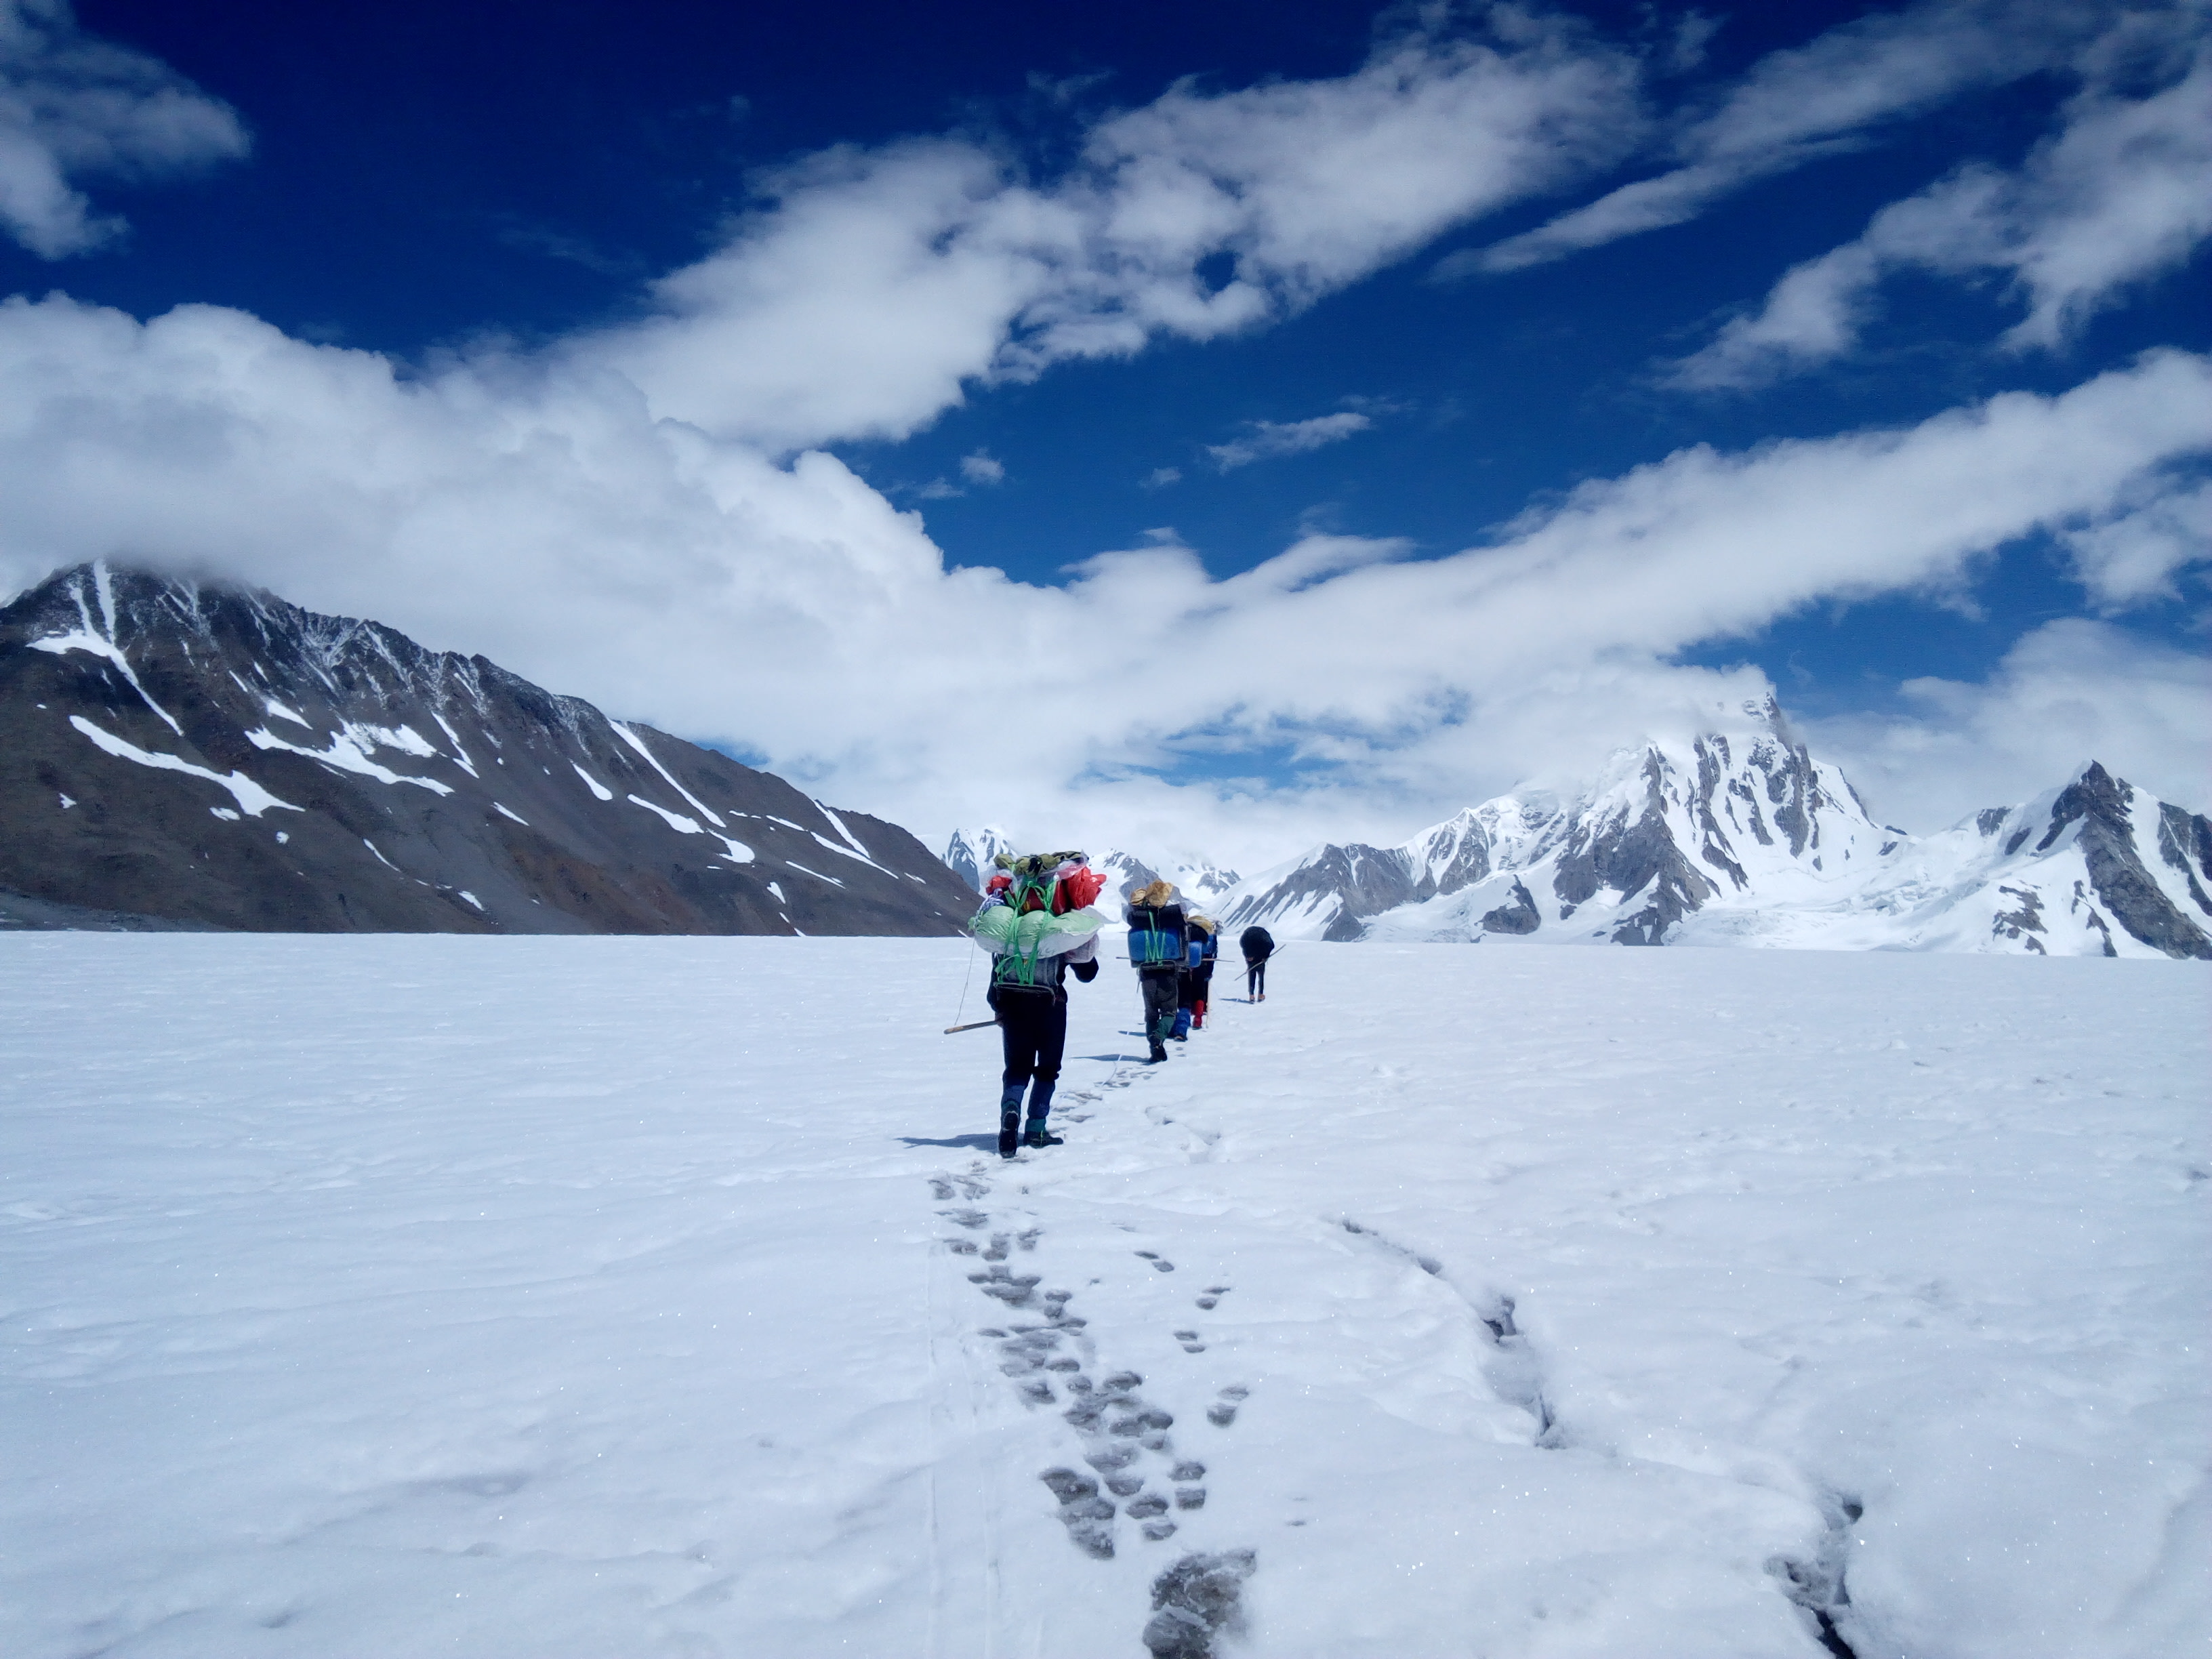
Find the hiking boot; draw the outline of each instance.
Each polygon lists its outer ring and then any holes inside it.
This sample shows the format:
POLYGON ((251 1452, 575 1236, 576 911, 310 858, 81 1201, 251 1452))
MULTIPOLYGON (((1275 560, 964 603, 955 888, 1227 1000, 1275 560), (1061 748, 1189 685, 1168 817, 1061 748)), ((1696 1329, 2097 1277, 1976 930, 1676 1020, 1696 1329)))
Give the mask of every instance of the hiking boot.
POLYGON ((1156 1038, 1152 1043, 1146 1063, 1154 1064, 1164 1062, 1169 1056, 1163 1042, 1156 1038))
POLYGON ((1024 1136, 1022 1144, 1029 1147, 1039 1148, 1065 1145, 1064 1139, 1042 1126, 1033 1126, 1028 1129, 1024 1136))
POLYGON ((1019 1136, 1020 1120, 1014 1116, 1004 1116, 1001 1121, 998 1139, 998 1152, 1002 1158, 1010 1159, 1015 1157, 1019 1136))

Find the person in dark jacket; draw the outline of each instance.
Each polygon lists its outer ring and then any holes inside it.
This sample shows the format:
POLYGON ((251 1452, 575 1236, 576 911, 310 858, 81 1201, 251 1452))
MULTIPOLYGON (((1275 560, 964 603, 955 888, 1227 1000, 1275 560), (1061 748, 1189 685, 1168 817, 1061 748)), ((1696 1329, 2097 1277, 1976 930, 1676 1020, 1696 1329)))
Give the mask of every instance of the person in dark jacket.
POLYGON ((1129 946, 1131 959, 1137 970, 1143 996, 1145 1033, 1149 1042, 1148 1062, 1158 1063, 1168 1058, 1164 1042, 1176 1022, 1181 977, 1187 953, 1188 929, 1186 913, 1176 898, 1173 884, 1158 879, 1133 896, 1124 916, 1130 928, 1129 946))
POLYGON ((1173 1035, 1177 1041, 1186 1040, 1189 1030, 1203 1029, 1211 982, 1218 952, 1215 922, 1194 912, 1188 916, 1188 941, 1185 968, 1180 978, 1178 1011, 1173 1035))
POLYGON ((1064 1054, 1067 1019, 1066 975, 1071 969, 1079 982, 1094 981, 1099 971, 1095 936, 1074 951, 1038 959, 1035 985, 994 984, 987 997, 1001 1028, 1004 1057, 999 1151, 1005 1158, 1014 1156, 1017 1142, 1040 1148, 1064 1144, 1048 1127, 1048 1118, 1064 1054), (1020 1126, 1025 1090, 1027 1093, 1027 1124, 1020 1126))
POLYGON ((1261 927, 1255 925, 1245 929, 1240 939, 1240 947, 1248 970, 1248 1000, 1255 1002, 1265 1000, 1266 964, 1276 948, 1270 934, 1261 927))

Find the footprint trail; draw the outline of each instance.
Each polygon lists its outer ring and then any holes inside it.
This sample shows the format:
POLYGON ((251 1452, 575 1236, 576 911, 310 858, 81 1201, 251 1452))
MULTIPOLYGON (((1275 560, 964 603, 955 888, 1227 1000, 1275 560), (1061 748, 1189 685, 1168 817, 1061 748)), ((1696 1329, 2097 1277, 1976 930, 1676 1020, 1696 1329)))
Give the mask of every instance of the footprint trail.
MULTIPOLYGON (((972 1263, 964 1275, 1006 1322, 978 1324, 973 1334, 992 1343, 998 1370, 1028 1408, 1057 1408, 1073 1438, 1073 1457, 1039 1472, 1072 1547, 1088 1559, 1111 1561, 1123 1543, 1164 1544, 1179 1530, 1176 1516, 1204 1510, 1208 1498, 1206 1463, 1178 1452, 1172 1437, 1175 1414, 1145 1395, 1142 1373, 1102 1366, 1086 1319, 1070 1311, 1075 1291, 1047 1285, 1044 1273, 1021 1270, 1020 1255, 1036 1251, 1048 1231, 1030 1214, 1012 1215, 990 1205, 994 1192, 987 1166, 979 1162, 967 1170, 929 1177, 930 1191, 952 1231, 939 1238, 948 1254, 972 1263), (1133 1540, 1121 1527, 1133 1522, 1133 1540)), ((1153 1583, 1152 1617, 1142 1630, 1147 1650, 1168 1659, 1207 1659, 1216 1638, 1241 1629, 1240 1592, 1256 1560, 1248 1551, 1189 1554, 1165 1567, 1153 1583)), ((1220 1389, 1206 1415, 1216 1428, 1230 1427, 1249 1389, 1234 1383, 1220 1389)), ((1172 1333, 1184 1354, 1205 1352, 1201 1331, 1193 1327, 1172 1333)), ((1173 1273, 1177 1266, 1155 1250, 1134 1251, 1158 1275, 1173 1273)), ((1216 1285, 1196 1301, 1210 1311, 1230 1287, 1216 1285)), ((1095 1104, 1097 1094, 1085 1090, 1066 1097, 1072 1103, 1095 1104)), ((1127 1087, 1132 1078, 1121 1072, 1103 1081, 1103 1088, 1127 1087)))

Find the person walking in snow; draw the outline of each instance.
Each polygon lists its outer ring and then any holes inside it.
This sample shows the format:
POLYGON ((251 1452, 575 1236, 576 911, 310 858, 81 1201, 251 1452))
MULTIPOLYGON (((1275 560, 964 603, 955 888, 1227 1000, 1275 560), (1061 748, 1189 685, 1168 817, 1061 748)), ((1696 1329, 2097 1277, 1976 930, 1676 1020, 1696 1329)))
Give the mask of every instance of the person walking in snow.
POLYGON ((1189 1030, 1203 1029, 1212 977, 1218 956, 1216 926, 1210 919, 1193 912, 1188 916, 1185 969, 1180 977, 1178 1012, 1174 1034, 1177 1041, 1186 1040, 1189 1030))
POLYGON ((1038 1148, 1065 1144, 1048 1127, 1048 1115, 1064 1054, 1067 1015, 1066 974, 1086 984, 1099 972, 1095 928, 1105 918, 1086 908, 1103 889, 1104 877, 1088 868, 1081 853, 1021 856, 1001 855, 1005 872, 991 879, 985 903, 969 927, 981 938, 995 932, 1018 936, 1021 917, 1031 916, 1036 947, 1024 951, 1018 937, 1009 937, 1014 947, 995 951, 988 1001, 1001 1030, 1004 1060, 998 1150, 1002 1158, 1012 1158, 1020 1145, 1038 1148), (1064 949, 1067 934, 1085 920, 1078 945, 1064 949), (1012 915, 989 916, 999 907, 1012 915))
POLYGON ((1129 953, 1139 976, 1143 1000, 1145 1034, 1149 1042, 1148 1062, 1159 1063, 1168 1058, 1164 1042, 1176 1023, 1181 977, 1187 953, 1188 929, 1186 913, 1176 898, 1173 884, 1164 880, 1156 880, 1133 896, 1124 915, 1129 927, 1129 953))
POLYGON ((1240 948, 1247 967, 1248 977, 1248 1001, 1256 1002, 1265 999, 1266 964, 1276 948, 1270 933, 1256 924, 1245 929, 1240 939, 1240 948))

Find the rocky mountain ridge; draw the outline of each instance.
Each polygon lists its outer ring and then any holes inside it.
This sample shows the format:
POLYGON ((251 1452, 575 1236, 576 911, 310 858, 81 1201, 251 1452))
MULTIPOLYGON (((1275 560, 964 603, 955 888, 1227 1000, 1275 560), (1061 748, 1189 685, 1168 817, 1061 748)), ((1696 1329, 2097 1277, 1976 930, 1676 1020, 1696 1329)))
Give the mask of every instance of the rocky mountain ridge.
POLYGON ((185 925, 258 931, 530 933, 951 934, 973 904, 960 881, 899 826, 823 805, 776 776, 537 686, 480 657, 430 651, 381 623, 312 613, 270 594, 95 564, 60 572, 0 611, 0 795, 9 831, 0 845, 0 920, 19 927, 185 925))
POLYGON ((1808 753, 1771 702, 1746 709, 1748 729, 1624 751, 1600 780, 1571 797, 1510 793, 1464 811, 1395 848, 1330 843, 1244 882, 1215 905, 1231 930, 1260 922, 1283 939, 1729 945, 2212 958, 2212 821, 2154 798, 2090 763, 2063 786, 2016 807, 1990 809, 1940 835, 1920 838, 1875 822, 1839 770, 1808 753))

